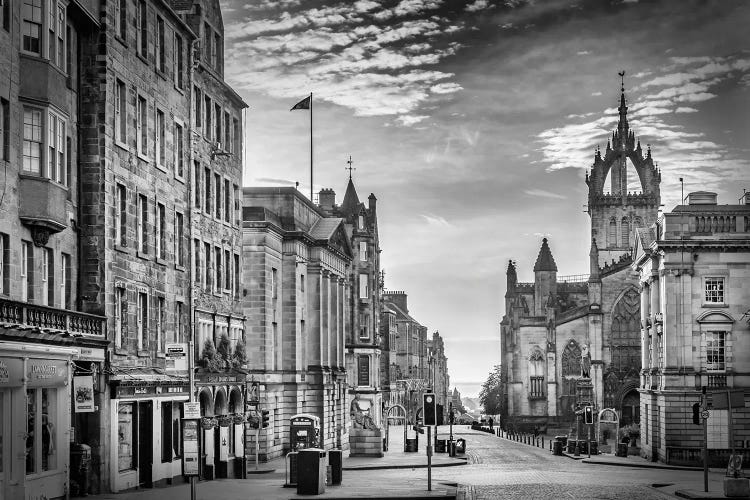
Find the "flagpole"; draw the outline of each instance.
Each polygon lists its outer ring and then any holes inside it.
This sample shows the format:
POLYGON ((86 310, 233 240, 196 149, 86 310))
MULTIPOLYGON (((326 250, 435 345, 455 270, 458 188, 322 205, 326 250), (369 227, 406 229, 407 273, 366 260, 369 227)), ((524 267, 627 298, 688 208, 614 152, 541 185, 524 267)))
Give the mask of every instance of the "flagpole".
POLYGON ((310 190, 311 195, 309 200, 314 203, 313 196, 313 106, 312 91, 310 94, 310 183, 311 181, 310 190))

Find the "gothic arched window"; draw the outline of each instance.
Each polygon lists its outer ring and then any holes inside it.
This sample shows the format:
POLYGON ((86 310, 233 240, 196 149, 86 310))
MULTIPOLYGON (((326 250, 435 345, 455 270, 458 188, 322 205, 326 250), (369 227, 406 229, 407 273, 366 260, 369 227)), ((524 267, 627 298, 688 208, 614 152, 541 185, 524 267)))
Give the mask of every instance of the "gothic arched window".
POLYGON ((581 371, 581 348, 575 340, 570 340, 570 341, 565 348, 562 355, 562 376, 580 375, 581 371))
POLYGON ((607 247, 613 248, 617 246, 617 224, 616 219, 612 218, 610 219, 607 243, 607 247))
POLYGON ((612 314, 611 339, 610 338, 612 368, 623 372, 631 370, 640 371, 641 366, 640 355, 640 294, 634 289, 630 287, 620 298, 615 305, 612 314))
POLYGON ((627 217, 623 217, 622 220, 621 230, 622 242, 622 247, 626 248, 630 248, 630 232, 629 221, 627 217))

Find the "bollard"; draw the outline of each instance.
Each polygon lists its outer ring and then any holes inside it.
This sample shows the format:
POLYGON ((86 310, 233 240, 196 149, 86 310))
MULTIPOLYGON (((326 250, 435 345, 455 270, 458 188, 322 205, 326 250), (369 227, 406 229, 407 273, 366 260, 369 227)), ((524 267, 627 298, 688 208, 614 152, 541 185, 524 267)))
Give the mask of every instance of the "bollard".
POLYGON ((549 447, 551 453, 552 451, 552 440, 549 441, 549 447))
POLYGON ((544 436, 542 436, 541 441, 541 447, 544 448, 544 436))

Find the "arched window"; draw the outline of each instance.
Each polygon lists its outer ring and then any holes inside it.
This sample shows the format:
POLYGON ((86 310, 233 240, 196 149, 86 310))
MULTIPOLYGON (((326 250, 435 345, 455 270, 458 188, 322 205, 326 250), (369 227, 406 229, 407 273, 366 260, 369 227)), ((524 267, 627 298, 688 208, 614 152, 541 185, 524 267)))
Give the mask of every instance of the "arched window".
POLYGON ((612 315, 611 338, 611 367, 618 371, 625 372, 632 370, 639 372, 641 368, 640 347, 640 294, 634 289, 630 287, 620 298, 615 305, 612 315))
POLYGON ((581 374, 581 351, 580 347, 576 341, 571 339, 564 349, 562 357, 562 376, 575 376, 581 374))
POLYGON ((622 247, 626 248, 630 248, 630 232, 629 221, 627 217, 623 217, 622 220, 621 230, 622 242, 622 247))
POLYGON ((617 246, 617 224, 615 218, 610 218, 608 237, 607 241, 608 247, 613 248, 617 246))

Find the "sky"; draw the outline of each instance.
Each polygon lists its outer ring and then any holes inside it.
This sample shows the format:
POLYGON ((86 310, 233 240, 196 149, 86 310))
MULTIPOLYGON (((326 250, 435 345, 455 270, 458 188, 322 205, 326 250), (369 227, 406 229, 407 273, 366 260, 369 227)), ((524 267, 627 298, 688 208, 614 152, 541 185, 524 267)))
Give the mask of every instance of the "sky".
POLYGON ((314 192, 333 187, 340 203, 348 181, 347 160, 352 157, 353 179, 361 201, 375 193, 386 289, 407 291, 410 315, 445 339, 451 385, 474 397, 494 366, 500 362, 500 322, 504 313, 505 272, 509 258, 517 261, 519 281, 533 281, 533 265, 543 237, 547 237, 561 276, 587 273, 590 238, 585 177, 596 147, 604 148, 616 124, 621 82, 617 72, 624 71, 629 123, 645 149, 649 144, 660 171, 663 209, 669 211, 680 201, 680 176, 686 193, 698 190, 717 191, 721 205, 734 203, 750 185, 750 39, 747 35, 750 3, 743 0, 608 1, 604 0, 378 0, 339 1, 293 0, 221 0, 225 32, 225 78, 248 102, 244 184, 248 186, 295 186, 310 196, 310 112, 289 110, 297 102, 313 92, 314 192))

